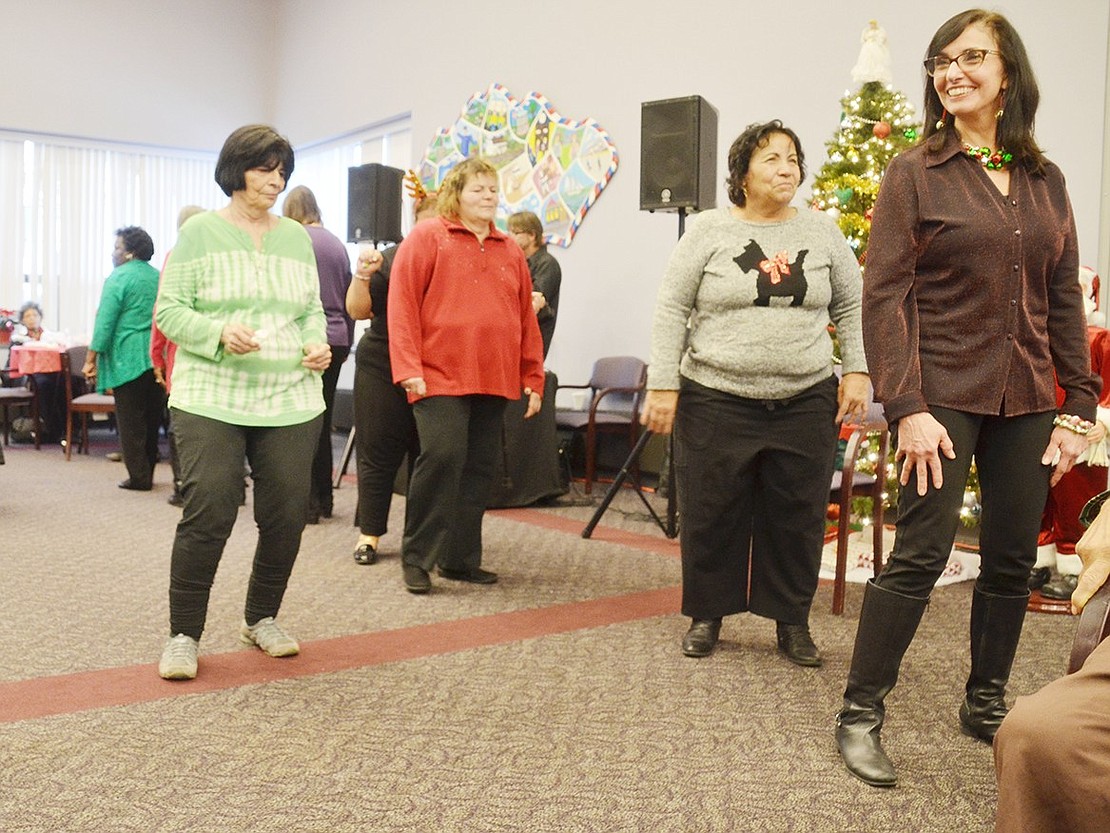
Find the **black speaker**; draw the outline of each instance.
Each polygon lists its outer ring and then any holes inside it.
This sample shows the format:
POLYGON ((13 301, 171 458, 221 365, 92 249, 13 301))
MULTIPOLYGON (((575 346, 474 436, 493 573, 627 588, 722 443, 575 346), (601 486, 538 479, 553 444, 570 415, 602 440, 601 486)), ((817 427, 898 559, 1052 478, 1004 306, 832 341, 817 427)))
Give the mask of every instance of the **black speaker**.
POLYGON ((348 242, 397 242, 401 240, 401 198, 403 170, 376 163, 348 168, 348 242))
POLYGON ((641 154, 640 209, 649 211, 686 209, 701 210, 715 207, 716 190, 717 110, 701 96, 685 97, 642 103, 641 122, 641 154))

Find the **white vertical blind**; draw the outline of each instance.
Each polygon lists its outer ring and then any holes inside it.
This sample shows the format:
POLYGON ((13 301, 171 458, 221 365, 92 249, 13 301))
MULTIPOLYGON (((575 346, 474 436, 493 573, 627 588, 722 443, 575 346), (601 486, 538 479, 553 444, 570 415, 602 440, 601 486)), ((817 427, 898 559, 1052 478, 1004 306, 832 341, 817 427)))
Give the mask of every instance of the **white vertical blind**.
POLYGON ((25 224, 23 199, 24 195, 24 142, 16 140, 0 139, 0 197, 0 308, 17 309, 24 299, 23 241, 25 224))

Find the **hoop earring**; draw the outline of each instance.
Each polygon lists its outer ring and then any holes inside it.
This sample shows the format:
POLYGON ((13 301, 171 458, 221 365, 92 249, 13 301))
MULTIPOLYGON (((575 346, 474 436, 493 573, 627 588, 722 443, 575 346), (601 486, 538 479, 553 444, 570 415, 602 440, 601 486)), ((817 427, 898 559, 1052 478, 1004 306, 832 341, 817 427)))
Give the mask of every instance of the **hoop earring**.
POLYGON ((940 117, 935 125, 936 129, 939 130, 943 129, 946 125, 945 119, 948 115, 946 109, 942 108, 942 112, 940 117))

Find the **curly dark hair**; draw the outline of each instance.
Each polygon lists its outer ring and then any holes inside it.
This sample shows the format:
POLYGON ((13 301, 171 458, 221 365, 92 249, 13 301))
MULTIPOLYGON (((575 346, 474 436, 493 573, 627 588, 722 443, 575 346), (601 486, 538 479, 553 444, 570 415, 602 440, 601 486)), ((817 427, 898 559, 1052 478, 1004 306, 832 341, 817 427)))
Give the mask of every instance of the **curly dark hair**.
POLYGON ((152 239, 148 233, 140 227, 132 226, 116 229, 115 235, 123 240, 124 250, 132 255, 136 259, 149 262, 154 255, 154 245, 152 239))
POLYGON ((784 126, 780 120, 775 119, 765 123, 755 123, 748 126, 731 145, 728 155, 729 176, 725 181, 729 199, 735 206, 742 207, 746 204, 746 196, 743 189, 743 182, 748 172, 752 155, 756 150, 765 146, 771 135, 777 133, 785 135, 793 142, 797 155, 800 172, 799 184, 805 179, 806 173, 805 158, 800 141, 794 131, 784 126))
POLYGON ((215 180, 223 192, 230 197, 233 192, 245 189, 245 171, 261 167, 269 172, 281 166, 286 182, 291 178, 294 168, 294 153, 289 141, 279 134, 271 126, 256 124, 241 127, 232 132, 225 141, 216 165, 215 180))

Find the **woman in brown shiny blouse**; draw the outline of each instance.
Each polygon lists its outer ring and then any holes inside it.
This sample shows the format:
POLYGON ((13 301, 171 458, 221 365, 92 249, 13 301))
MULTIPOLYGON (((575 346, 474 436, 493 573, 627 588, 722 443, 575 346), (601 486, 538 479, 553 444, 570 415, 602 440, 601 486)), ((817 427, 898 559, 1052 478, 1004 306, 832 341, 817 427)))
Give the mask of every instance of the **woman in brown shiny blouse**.
POLYGON ((975 457, 982 493, 980 540, 981 570, 973 594, 971 617, 971 669, 959 715, 961 731, 990 744, 1006 711, 1005 688, 1021 631, 1041 514, 1050 484, 1066 473, 1085 446, 1100 387, 1091 372, 1078 274, 1078 252, 1073 218, 1061 171, 1044 157, 1032 136, 1039 91, 1021 39, 1006 19, 992 12, 971 9, 948 20, 935 34, 926 54, 924 141, 891 161, 875 205, 863 294, 863 328, 871 379, 894 433, 901 484, 895 542, 884 572, 866 587, 853 658, 835 734, 847 770, 872 786, 893 787, 898 776, 880 743, 885 697, 894 686, 903 657, 951 551, 971 460, 975 457), (1057 410, 1053 373, 1066 396, 1057 410))

